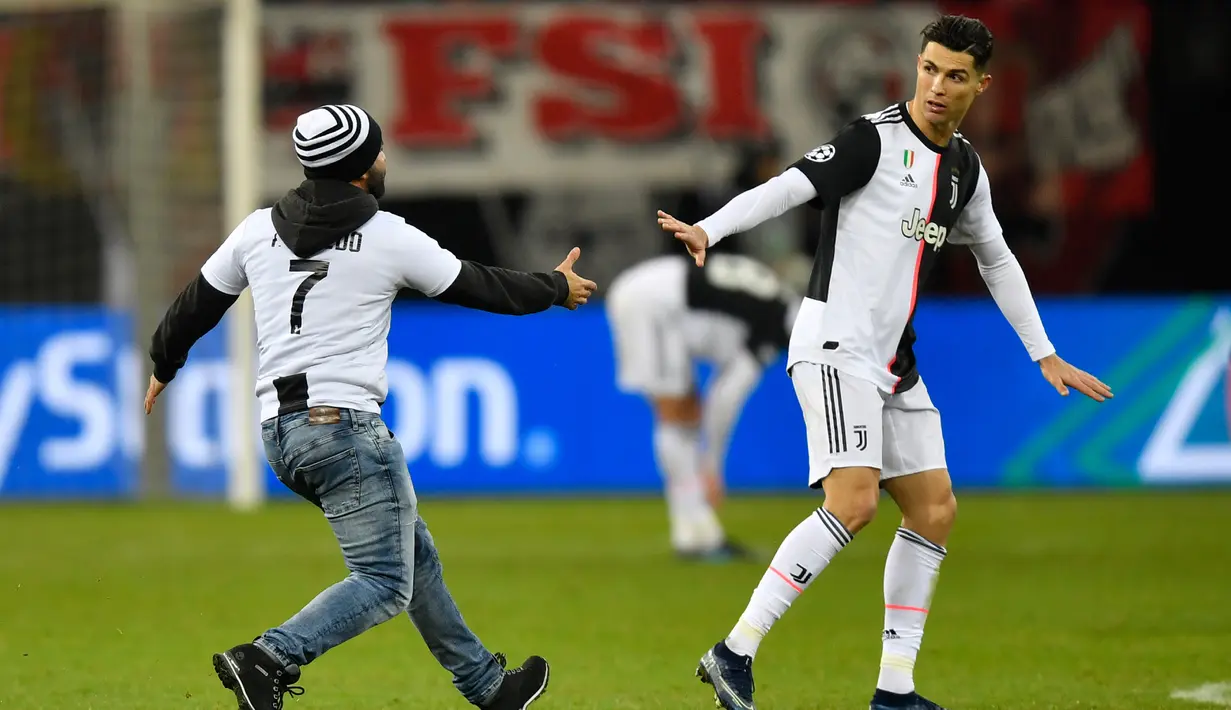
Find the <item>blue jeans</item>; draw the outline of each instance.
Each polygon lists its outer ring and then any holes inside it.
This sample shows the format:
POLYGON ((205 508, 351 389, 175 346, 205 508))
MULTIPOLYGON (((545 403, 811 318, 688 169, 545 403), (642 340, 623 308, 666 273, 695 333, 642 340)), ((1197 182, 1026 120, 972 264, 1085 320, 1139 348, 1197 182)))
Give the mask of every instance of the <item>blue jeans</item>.
POLYGON ((440 665, 452 673, 454 685, 469 702, 479 705, 493 696, 503 680, 503 669, 466 624, 444 582, 439 558, 429 531, 418 514, 416 498, 402 450, 378 414, 339 409, 341 422, 312 424, 306 411, 281 416, 262 423, 262 439, 269 462, 282 484, 319 507, 334 530, 350 575, 325 590, 287 622, 264 633, 256 642, 284 663, 305 665, 332 648, 406 611, 440 665))

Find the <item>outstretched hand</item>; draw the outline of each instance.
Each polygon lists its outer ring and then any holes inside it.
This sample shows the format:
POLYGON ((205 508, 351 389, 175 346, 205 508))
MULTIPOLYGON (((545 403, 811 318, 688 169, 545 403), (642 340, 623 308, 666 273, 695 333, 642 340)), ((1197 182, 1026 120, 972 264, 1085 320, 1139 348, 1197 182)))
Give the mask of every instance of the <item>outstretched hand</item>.
POLYGON ((689 253, 694 259, 697 266, 703 266, 705 260, 706 250, 709 244, 709 235, 699 226, 687 224, 659 209, 658 213, 658 223, 664 231, 672 234, 677 239, 684 243, 689 253))
POLYGON ((151 375, 144 402, 145 415, 149 415, 152 412, 156 399, 166 387, 166 383, 161 382, 151 375))
POLYGON ((1102 402, 1114 396, 1109 386, 1090 374, 1073 366, 1062 359, 1056 353, 1043 358, 1039 362, 1040 368, 1044 377, 1057 391, 1062 396, 1068 396, 1070 387, 1098 402, 1102 402))
POLYGON ((597 287, 595 283, 576 274, 573 270, 573 266, 580 256, 580 251, 579 247, 574 247, 560 264, 554 270, 562 273, 566 278, 569 288, 569 295, 563 306, 574 311, 578 306, 584 305, 597 287))

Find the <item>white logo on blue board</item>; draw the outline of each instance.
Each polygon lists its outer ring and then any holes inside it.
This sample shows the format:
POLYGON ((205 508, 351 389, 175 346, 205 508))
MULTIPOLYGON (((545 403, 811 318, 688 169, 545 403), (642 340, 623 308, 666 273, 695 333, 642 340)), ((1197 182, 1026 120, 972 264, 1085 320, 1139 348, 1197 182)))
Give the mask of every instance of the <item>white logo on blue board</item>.
POLYGON ((1176 387, 1173 395, 1150 435, 1137 462, 1139 475, 1144 482, 1186 483, 1225 481, 1231 476, 1231 441, 1194 442, 1190 440, 1201 416, 1211 399, 1219 393, 1221 383, 1224 387, 1231 384, 1226 381, 1231 360, 1231 310, 1221 307, 1215 314, 1210 326, 1212 338, 1207 349, 1192 362, 1176 387))

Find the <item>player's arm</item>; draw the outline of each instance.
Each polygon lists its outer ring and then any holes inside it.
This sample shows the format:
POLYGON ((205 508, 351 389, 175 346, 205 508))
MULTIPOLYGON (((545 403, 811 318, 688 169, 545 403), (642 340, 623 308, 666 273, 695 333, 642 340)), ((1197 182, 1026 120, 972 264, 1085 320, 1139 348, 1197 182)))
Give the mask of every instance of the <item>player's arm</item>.
POLYGON ((1014 329, 1032 360, 1039 363, 1043 375, 1063 396, 1068 394, 1068 387, 1073 387, 1099 402, 1112 395, 1110 389, 1095 377, 1069 364, 1059 357, 1048 337, 1023 270, 1005 240, 992 206, 989 183, 985 172, 981 170, 975 192, 957 224, 958 242, 965 241, 975 256, 982 277, 999 309, 1014 329))
POLYGON ((490 266, 472 261, 459 260, 459 268, 457 276, 444 290, 434 297, 438 301, 505 315, 525 315, 541 312, 555 305, 563 305, 569 293, 567 280, 561 272, 541 273, 529 273, 490 266))
POLYGON ((809 152, 779 175, 733 198, 718 211, 694 225, 688 225, 663 212, 659 211, 659 223, 663 230, 673 234, 684 243, 699 265, 703 264, 705 250, 727 236, 748 230, 797 206, 810 203, 819 208, 835 203, 844 196, 866 185, 874 172, 879 159, 880 147, 879 133, 871 123, 862 119, 846 126, 829 142, 809 152))
POLYGON ((716 212, 696 224, 707 236, 707 247, 712 246, 727 236, 747 231, 817 197, 817 193, 813 185, 801 171, 792 167, 781 174, 734 197, 716 212))
POLYGON ((544 311, 555 305, 572 308, 585 303, 595 284, 576 276, 571 269, 580 252, 576 248, 555 271, 532 273, 491 266, 472 261, 459 259, 435 240, 407 225, 411 232, 403 243, 406 253, 398 255, 402 266, 402 285, 419 291, 440 302, 505 315, 526 315, 544 311))
POLYGON ((241 224, 206 262, 199 273, 177 296, 169 307, 153 335, 149 352, 153 365, 153 378, 164 384, 171 382, 186 362, 190 350, 197 341, 216 326, 247 285, 247 278, 237 252, 238 245, 245 224, 241 224))

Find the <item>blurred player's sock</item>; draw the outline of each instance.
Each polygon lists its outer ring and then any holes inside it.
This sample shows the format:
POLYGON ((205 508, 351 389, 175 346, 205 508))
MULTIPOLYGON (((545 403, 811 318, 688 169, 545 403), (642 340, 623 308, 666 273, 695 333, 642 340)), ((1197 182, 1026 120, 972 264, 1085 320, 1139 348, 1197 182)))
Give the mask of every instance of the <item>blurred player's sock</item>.
POLYGON ((715 512, 707 500, 705 484, 700 473, 700 433, 697 427, 658 422, 654 432, 654 448, 659 467, 664 474, 671 542, 677 552, 688 553, 705 552, 719 548, 725 541, 725 534, 715 512))
POLYGON ((891 693, 906 694, 914 691, 913 669, 923 636, 924 627, 941 564, 946 554, 945 548, 930 542, 915 532, 899 527, 888 554, 884 576, 885 614, 882 660, 877 688, 891 693))
POLYGON ((754 657, 761 641, 771 627, 853 537, 837 517, 824 508, 818 508, 816 512, 803 521, 784 539, 740 619, 726 640, 727 646, 737 654, 754 657))

